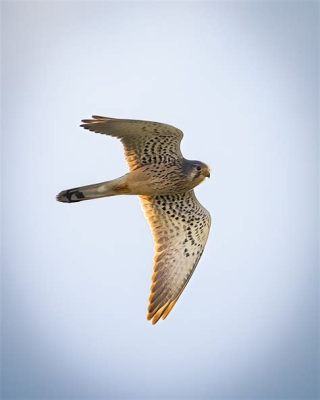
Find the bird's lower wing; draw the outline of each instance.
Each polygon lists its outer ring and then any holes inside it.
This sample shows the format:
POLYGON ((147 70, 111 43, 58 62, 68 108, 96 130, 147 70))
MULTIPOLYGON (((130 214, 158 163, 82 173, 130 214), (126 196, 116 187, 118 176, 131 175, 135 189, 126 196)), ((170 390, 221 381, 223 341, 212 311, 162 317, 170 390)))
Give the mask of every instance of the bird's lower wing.
POLYGON ((155 252, 151 291, 149 300, 148 317, 154 325, 160 318, 165 319, 172 309, 191 277, 193 272, 196 267, 203 252, 209 233, 211 222, 210 214, 197 200, 193 190, 185 193, 163 196, 140 196, 145 213, 151 227, 155 243, 155 252))

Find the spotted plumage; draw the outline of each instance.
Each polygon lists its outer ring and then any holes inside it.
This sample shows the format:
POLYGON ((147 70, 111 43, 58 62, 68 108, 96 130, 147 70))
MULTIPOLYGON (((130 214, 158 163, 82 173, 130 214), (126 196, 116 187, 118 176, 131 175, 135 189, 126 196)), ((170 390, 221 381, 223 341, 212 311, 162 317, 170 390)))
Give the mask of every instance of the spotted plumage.
POLYGON ((169 125, 155 122, 145 121, 115 119, 93 115, 93 119, 83 120, 82 127, 91 131, 116 137, 120 139, 124 146, 125 156, 131 172, 114 180, 67 190, 60 192, 57 197, 58 201, 70 203, 97 198, 123 194, 138 195, 152 230, 155 243, 155 252, 151 291, 149 299, 148 317, 155 324, 160 318, 164 319, 169 314, 188 282, 202 255, 209 233, 211 220, 209 212, 199 203, 195 196, 193 188, 202 182, 205 178, 211 176, 207 165, 199 161, 186 160, 182 155, 180 149, 180 144, 183 134, 179 129, 169 125))

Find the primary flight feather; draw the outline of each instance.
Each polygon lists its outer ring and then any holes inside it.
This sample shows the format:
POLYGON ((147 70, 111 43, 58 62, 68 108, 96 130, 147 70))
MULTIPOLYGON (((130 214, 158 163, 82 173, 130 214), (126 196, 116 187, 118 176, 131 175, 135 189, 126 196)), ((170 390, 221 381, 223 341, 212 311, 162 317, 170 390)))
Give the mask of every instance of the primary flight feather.
POLYGON ((186 160, 182 155, 180 149, 180 144, 183 134, 179 129, 163 123, 135 120, 110 118, 92 115, 92 119, 82 120, 82 127, 93 132, 109 135, 119 138, 124 146, 125 156, 129 166, 130 172, 123 176, 114 180, 67 190, 60 192, 57 196, 58 201, 70 203, 97 198, 124 194, 131 195, 138 195, 142 202, 146 217, 151 227, 155 244, 155 251, 152 281, 147 318, 154 324, 161 318, 165 319, 177 301, 192 275, 203 252, 209 233, 211 221, 210 214, 198 201, 194 193, 193 188, 202 182, 206 177, 210 177, 210 171, 207 165, 199 161, 186 160))

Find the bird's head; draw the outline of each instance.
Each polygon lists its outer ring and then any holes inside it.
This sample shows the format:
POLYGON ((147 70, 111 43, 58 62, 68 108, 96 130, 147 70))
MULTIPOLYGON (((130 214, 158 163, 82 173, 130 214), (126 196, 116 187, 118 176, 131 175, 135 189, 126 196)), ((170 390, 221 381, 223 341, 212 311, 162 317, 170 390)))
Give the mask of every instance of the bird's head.
POLYGON ((196 185, 202 182, 206 177, 209 178, 210 176, 210 170, 209 166, 204 163, 200 161, 188 160, 186 160, 186 171, 189 179, 196 183, 196 185))

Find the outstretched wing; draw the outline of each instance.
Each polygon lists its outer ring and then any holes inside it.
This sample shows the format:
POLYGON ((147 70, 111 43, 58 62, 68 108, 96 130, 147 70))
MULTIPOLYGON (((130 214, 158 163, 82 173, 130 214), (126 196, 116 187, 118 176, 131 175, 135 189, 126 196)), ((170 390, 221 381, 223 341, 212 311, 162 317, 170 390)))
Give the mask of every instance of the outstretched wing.
POLYGON ((180 130, 170 125, 156 122, 124 119, 117 119, 98 116, 92 116, 93 119, 85 119, 81 121, 84 123, 80 126, 91 131, 116 137, 120 139, 124 146, 126 159, 131 171, 147 164, 156 164, 164 162, 168 162, 183 158, 180 149, 180 144, 183 134, 180 130))
POLYGON ((211 220, 209 212, 197 201, 193 190, 185 193, 172 195, 150 197, 146 196, 140 196, 145 213, 151 227, 155 243, 155 253, 151 291, 149 300, 148 317, 154 325, 160 318, 165 319, 172 309, 187 284, 201 257, 209 234, 211 220))

